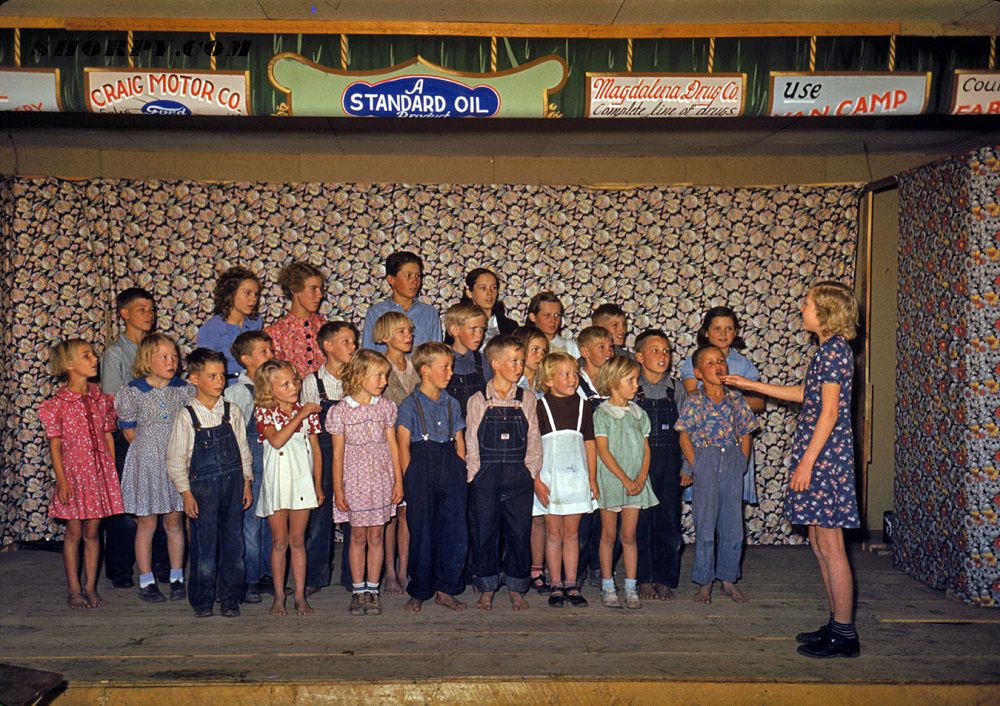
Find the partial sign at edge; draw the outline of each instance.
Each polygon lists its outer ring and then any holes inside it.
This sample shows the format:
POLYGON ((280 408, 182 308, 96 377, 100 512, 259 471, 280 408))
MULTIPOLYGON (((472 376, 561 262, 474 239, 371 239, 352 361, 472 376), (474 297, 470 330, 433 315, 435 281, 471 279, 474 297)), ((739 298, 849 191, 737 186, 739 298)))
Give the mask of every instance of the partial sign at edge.
POLYGON ((0 111, 35 112, 62 112, 60 92, 60 73, 58 68, 0 68, 0 111))
POLYGON ((1000 71, 968 70, 954 70, 952 100, 949 112, 953 115, 965 115, 1000 114, 1000 71))

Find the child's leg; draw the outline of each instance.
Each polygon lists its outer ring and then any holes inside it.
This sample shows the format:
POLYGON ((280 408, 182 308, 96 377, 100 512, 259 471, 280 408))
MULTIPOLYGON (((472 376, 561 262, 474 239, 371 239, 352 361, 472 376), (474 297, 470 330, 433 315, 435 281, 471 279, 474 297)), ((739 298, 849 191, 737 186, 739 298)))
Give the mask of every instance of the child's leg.
POLYGON ((582 515, 576 514, 562 517, 562 537, 561 558, 564 569, 564 583, 575 583, 574 579, 578 573, 579 547, 579 527, 582 515))
POLYGON ((397 513, 396 544, 395 548, 398 559, 398 564, 397 579, 402 588, 407 581, 409 566, 409 546, 410 536, 407 515, 407 506, 398 507, 397 513))
POLYGON ((310 515, 310 510, 290 510, 289 515, 289 525, 288 542, 290 547, 292 570, 295 583, 294 591, 296 611, 300 615, 306 615, 313 612, 305 597, 307 562, 305 543, 305 535, 310 515))
POLYGON ((716 576, 715 555, 716 548, 715 537, 719 507, 719 487, 718 468, 721 454, 717 448, 697 448, 694 470, 694 483, 692 487, 692 513, 696 535, 694 564, 692 571, 692 581, 703 586, 711 586, 716 576))
POLYGON ((100 607, 104 605, 104 601, 97 591, 96 587, 100 554, 100 519, 89 519, 83 521, 84 565, 84 594, 90 607, 100 607))
POLYGON ((740 577, 740 564, 744 534, 742 505, 743 477, 746 467, 742 454, 734 447, 726 449, 720 464, 719 489, 719 507, 717 525, 716 568, 716 577, 722 581, 722 590, 735 601, 741 603, 747 600, 747 596, 733 585, 740 577))
POLYGON ((625 575, 627 580, 635 581, 637 570, 637 558, 636 529, 640 512, 638 508, 623 508, 620 513, 621 521, 621 528, 620 537, 625 568, 625 575))
POLYGON ((499 557, 500 549, 501 501, 497 478, 499 471, 491 465, 486 465, 469 485, 470 532, 471 538, 470 549, 474 587, 482 594, 477 606, 481 609, 490 609, 494 592, 500 587, 500 566, 499 557))
MULTIPOLYGON (((547 516, 532 516, 530 540, 531 562, 531 575, 532 583, 536 584, 535 578, 540 576, 544 585, 544 563, 548 556, 547 535, 547 528, 548 524, 547 516)), ((549 569, 552 582, 557 582, 552 575, 553 570, 550 563, 549 569)))
POLYGON ((135 552, 137 568, 140 576, 152 574, 152 543, 157 524, 157 515, 152 515, 136 517, 135 552))
POLYGON ((601 530, 599 551, 602 580, 612 580, 614 575, 613 558, 613 550, 617 536, 617 513, 602 509, 600 509, 600 524, 601 530))
POLYGON ((367 528, 358 526, 351 525, 351 529, 349 554, 352 583, 356 586, 364 583, 365 579, 367 540, 367 528))
POLYGON ((82 520, 69 519, 67 523, 64 539, 63 557, 68 586, 68 602, 70 607, 76 609, 88 607, 88 603, 82 594, 79 575, 80 567, 80 544, 82 533, 82 520))
MULTIPOLYGON (((535 521, 542 520, 546 531, 540 534, 544 537, 545 560, 549 569, 551 585, 554 589, 563 586, 563 556, 567 539, 563 536, 564 516, 548 515, 533 517, 532 534, 532 564, 541 564, 541 558, 536 562, 534 545, 536 537, 535 521)), ((576 577, 575 559, 572 568, 567 561, 565 568, 565 578, 576 577)), ((578 554, 578 547, 575 548, 578 554)))
POLYGON ((267 518, 272 537, 271 554, 271 571, 273 579, 274 598, 270 613, 276 616, 286 615, 285 602, 285 582, 286 554, 288 546, 289 522, 289 510, 278 510, 267 518))
POLYGON ((822 554, 817 536, 817 527, 814 525, 809 525, 807 529, 808 537, 813 553, 817 560, 821 573, 824 586, 828 600, 829 611, 832 617, 835 611, 835 603, 830 581, 829 570, 822 554))
POLYGON ((502 510, 502 525, 504 554, 503 559, 504 575, 509 591, 512 604, 515 611, 529 607, 522 595, 530 588, 531 547, 530 543, 532 512, 534 498, 530 476, 521 468, 520 472, 526 481, 517 493, 518 486, 508 482, 507 487, 515 489, 513 495, 501 500, 502 510))
POLYGON ((366 532, 366 540, 368 552, 367 556, 366 573, 366 583, 370 591, 372 586, 377 587, 380 581, 380 577, 383 566, 384 554, 384 526, 378 525, 364 528, 366 532))
POLYGON ((390 594, 395 595, 402 592, 402 587, 398 578, 396 568, 396 554, 398 515, 393 517, 386 526, 384 533, 384 551, 385 565, 384 567, 385 591, 390 594))
POLYGON ((164 530, 167 536, 167 546, 171 571, 178 570, 183 570, 184 564, 184 546, 185 540, 183 524, 183 513, 179 512, 172 512, 163 514, 163 522, 164 530))
POLYGON ((837 623, 849 624, 853 622, 853 579, 852 572, 845 548, 842 529, 815 527, 816 542, 822 556, 821 563, 825 563, 826 569, 823 574, 828 594, 832 596, 834 619, 837 623))

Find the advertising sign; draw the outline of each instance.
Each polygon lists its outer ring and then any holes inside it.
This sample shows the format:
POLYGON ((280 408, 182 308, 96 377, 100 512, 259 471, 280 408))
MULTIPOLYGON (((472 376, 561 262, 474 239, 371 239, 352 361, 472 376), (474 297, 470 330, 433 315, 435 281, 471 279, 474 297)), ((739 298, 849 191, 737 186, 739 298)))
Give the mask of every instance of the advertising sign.
POLYGON ((284 53, 273 57, 268 68, 271 83, 286 95, 287 113, 295 116, 424 118, 546 117, 548 111, 549 95, 560 89, 566 80, 566 63, 558 56, 547 56, 511 70, 488 73, 464 73, 444 69, 419 57, 387 69, 367 72, 340 71, 316 64, 298 54, 284 53))
POLYGON ((596 118, 704 117, 738 117, 744 110, 746 74, 657 73, 653 74, 613 73, 586 73, 586 116, 596 118))
POLYGON ((954 115, 971 114, 1000 114, 1000 72, 964 70, 955 70, 953 80, 953 94, 951 106, 949 112, 954 115))
POLYGON ((206 115, 243 116, 250 115, 249 94, 249 72, 232 71, 177 70, 157 69, 107 69, 85 68, 85 92, 88 109, 96 113, 121 113, 167 115, 206 115))
POLYGON ((0 68, 0 111, 49 112, 62 112, 60 95, 60 76, 58 68, 44 69, 0 68))
POLYGON ((908 73, 882 72, 876 73, 770 72, 770 97, 768 116, 848 116, 871 115, 919 115, 925 110, 931 77, 931 73, 908 73))

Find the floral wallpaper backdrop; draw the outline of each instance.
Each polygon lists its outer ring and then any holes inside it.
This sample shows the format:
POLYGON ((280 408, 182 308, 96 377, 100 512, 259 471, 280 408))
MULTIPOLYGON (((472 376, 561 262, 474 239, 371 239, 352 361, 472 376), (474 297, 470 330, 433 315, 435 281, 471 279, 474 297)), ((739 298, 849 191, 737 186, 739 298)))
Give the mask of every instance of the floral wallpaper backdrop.
MULTIPOLYGON (((322 314, 360 322, 370 303, 385 297, 384 257, 398 248, 416 251, 426 260, 425 299, 442 309, 460 297, 464 273, 482 264, 502 273, 502 296, 509 311, 520 321, 531 295, 549 288, 561 296, 566 307, 565 330, 575 336, 598 303, 619 301, 629 314, 632 334, 651 326, 667 329, 677 357, 691 353, 702 312, 710 306, 728 303, 743 317, 748 354, 767 381, 800 382, 813 347, 800 328, 798 307, 808 283, 818 278, 853 279, 856 238, 857 190, 851 187, 740 189, 653 187, 607 191, 579 187, 466 185, 220 183, 12 178, 3 183, 3 281, 3 367, 0 371, 3 475, 0 484, 0 542, 53 537, 62 530, 46 516, 52 480, 37 406, 53 389, 46 371, 47 348, 60 337, 78 335, 95 341, 98 350, 119 334, 112 304, 115 291, 137 283, 157 294, 159 329, 178 338, 184 351, 190 351, 198 326, 210 315, 216 273, 236 264, 248 266, 264 279, 263 315, 268 323, 282 314, 285 304, 273 278, 278 268, 292 259, 307 259, 330 273, 322 314)), ((782 499, 787 473, 785 457, 795 422, 795 409, 770 405, 756 443, 760 505, 747 509, 749 541, 763 544, 801 542, 782 517, 782 499)))
POLYGON ((899 315, 897 385, 895 506, 899 525, 894 546, 894 561, 907 572, 934 587, 947 589, 974 604, 993 606, 1000 604, 1000 474, 1000 382, 1000 176, 1000 150, 987 148, 910 171, 900 177, 899 315))

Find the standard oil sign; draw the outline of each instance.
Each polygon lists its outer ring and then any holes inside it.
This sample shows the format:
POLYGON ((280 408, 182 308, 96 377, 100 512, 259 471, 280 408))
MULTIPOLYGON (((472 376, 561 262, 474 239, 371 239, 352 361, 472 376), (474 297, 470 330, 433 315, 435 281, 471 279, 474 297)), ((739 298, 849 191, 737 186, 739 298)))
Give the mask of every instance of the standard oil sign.
POLYGON ((97 69, 87 68, 85 72, 85 86, 88 110, 98 113, 131 113, 165 115, 249 115, 249 72, 230 71, 97 69))

